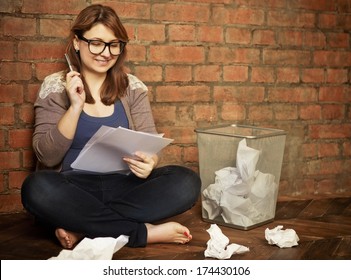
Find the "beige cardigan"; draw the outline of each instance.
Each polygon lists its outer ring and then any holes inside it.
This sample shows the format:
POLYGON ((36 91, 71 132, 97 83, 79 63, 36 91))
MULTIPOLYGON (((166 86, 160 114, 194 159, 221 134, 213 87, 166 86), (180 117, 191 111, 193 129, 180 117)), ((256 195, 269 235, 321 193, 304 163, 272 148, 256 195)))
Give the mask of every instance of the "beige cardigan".
MULTIPOLYGON (((51 169, 60 170, 62 161, 66 153, 72 144, 72 140, 68 139, 62 135, 58 129, 57 125, 62 116, 69 107, 70 103, 65 88, 65 72, 61 71, 47 76, 42 84, 36 101, 34 105, 35 115, 35 121, 33 139, 33 148, 38 160, 37 169, 51 169)), ((129 84, 126 94, 121 100, 129 122, 129 128, 134 130, 152 133, 156 133, 156 130, 147 92, 147 87, 135 76, 128 74, 129 84)))

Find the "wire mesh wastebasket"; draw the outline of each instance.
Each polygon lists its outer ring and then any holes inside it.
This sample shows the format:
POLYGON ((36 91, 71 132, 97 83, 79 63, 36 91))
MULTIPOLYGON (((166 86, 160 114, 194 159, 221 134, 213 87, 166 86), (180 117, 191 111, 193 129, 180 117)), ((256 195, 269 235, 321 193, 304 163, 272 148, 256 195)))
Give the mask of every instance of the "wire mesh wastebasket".
POLYGON ((202 217, 205 221, 244 230, 248 230, 274 220, 282 164, 285 146, 286 132, 282 130, 232 124, 230 125, 196 129, 199 158, 199 170, 202 183, 201 193, 202 211, 202 217))

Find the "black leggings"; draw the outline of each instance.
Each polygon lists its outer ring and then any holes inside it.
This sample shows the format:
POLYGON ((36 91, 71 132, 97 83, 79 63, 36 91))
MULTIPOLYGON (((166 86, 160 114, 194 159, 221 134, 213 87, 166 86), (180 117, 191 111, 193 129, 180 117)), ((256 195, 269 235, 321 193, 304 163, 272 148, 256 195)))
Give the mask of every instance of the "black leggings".
POLYGON ((121 235, 129 236, 128 246, 133 247, 146 246, 147 234, 145 223, 150 223, 179 214, 191 208, 198 198, 201 186, 201 181, 198 175, 190 169, 179 166, 164 166, 154 170, 147 179, 141 179, 132 174, 128 175, 118 174, 101 175, 75 171, 58 172, 52 171, 38 171, 28 176, 22 185, 22 202, 25 208, 40 220, 55 228, 62 228, 66 230, 82 234, 90 238, 99 237, 117 237, 121 235))

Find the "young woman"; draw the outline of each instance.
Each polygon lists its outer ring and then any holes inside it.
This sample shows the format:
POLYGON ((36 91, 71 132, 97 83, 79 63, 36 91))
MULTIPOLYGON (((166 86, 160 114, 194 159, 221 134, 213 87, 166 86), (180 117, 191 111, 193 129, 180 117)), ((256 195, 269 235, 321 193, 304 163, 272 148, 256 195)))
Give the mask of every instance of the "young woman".
POLYGON ((72 170, 70 166, 86 143, 102 125, 114 127, 120 126, 134 130, 152 133, 156 132, 145 85, 136 77, 125 72, 123 66, 126 57, 128 37, 126 31, 116 13, 110 7, 99 5, 92 5, 81 11, 73 25, 67 48, 68 55, 75 69, 73 71, 56 73, 46 77, 40 89, 35 106, 35 128, 33 136, 33 147, 38 160, 38 170, 27 177, 22 186, 22 202, 25 208, 39 220, 54 228, 56 236, 64 248, 71 248, 84 237, 117 237, 122 234, 129 236, 128 246, 133 247, 145 246, 149 243, 171 242, 185 243, 191 240, 192 236, 186 226, 173 222, 154 224, 156 222, 183 212, 191 208, 198 198, 201 183, 198 175, 189 169, 176 165, 158 167, 158 155, 149 156, 140 152, 135 152, 138 159, 124 158, 131 171, 129 175, 116 173, 110 174, 99 174, 72 170))

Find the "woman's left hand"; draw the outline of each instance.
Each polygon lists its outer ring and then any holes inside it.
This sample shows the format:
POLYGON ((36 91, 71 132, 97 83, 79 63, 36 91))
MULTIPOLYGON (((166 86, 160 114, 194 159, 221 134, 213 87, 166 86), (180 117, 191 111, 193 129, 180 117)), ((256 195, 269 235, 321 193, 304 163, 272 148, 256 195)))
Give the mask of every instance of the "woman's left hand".
POLYGON ((136 152, 135 154, 137 157, 137 159, 130 158, 126 157, 122 159, 128 164, 130 171, 135 174, 137 177, 142 178, 147 178, 155 167, 156 167, 158 159, 157 155, 149 156, 141 152, 136 152))

